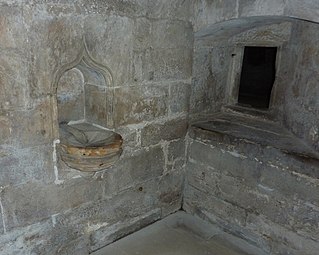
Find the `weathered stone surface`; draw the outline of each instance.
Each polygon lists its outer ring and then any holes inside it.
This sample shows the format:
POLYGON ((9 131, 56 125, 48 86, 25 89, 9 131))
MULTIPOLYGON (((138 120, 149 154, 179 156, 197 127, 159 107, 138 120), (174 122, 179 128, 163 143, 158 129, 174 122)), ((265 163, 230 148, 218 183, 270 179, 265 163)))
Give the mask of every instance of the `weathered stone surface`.
POLYGON ((201 164, 204 163, 210 166, 215 169, 215 168, 218 169, 220 164, 222 155, 222 151, 217 148, 211 146, 207 146, 206 144, 196 141, 192 141, 190 147, 189 146, 190 153, 189 157, 194 160, 201 164))
POLYGON ((73 179, 84 178, 93 178, 101 181, 103 186, 103 196, 110 198, 115 194, 131 187, 138 183, 142 183, 151 179, 161 176, 165 170, 164 152, 161 146, 156 146, 152 148, 143 149, 139 148, 138 150, 129 151, 125 154, 122 157, 115 166, 103 171, 96 173, 95 175, 82 173, 73 169, 69 168, 63 164, 60 164, 58 174, 60 181, 67 182, 73 179), (151 163, 153 162, 157 163, 154 165, 151 163))
POLYGON ((85 106, 86 112, 85 119, 89 122, 94 123, 100 125, 104 127, 108 127, 112 124, 107 122, 108 118, 109 115, 114 113, 112 113, 112 109, 109 109, 112 104, 107 103, 109 98, 109 100, 114 97, 113 96, 113 90, 99 87, 98 86, 86 85, 85 89, 86 91, 86 99, 85 106))
POLYGON ((181 207, 183 196, 182 190, 184 181, 184 177, 178 169, 177 171, 173 171, 168 173, 161 177, 160 181, 159 182, 159 200, 162 210, 162 216, 165 216, 181 209, 181 207))
POLYGON ((265 218, 253 214, 248 216, 247 221, 247 227, 251 230, 256 232, 261 231, 263 235, 264 242, 267 243, 271 250, 275 250, 279 254, 291 253, 292 254, 305 254, 316 255, 318 248, 318 242, 314 240, 308 239, 301 239, 299 234, 294 231, 289 231, 285 228, 281 227, 265 218))
POLYGON ((152 46, 152 42, 150 39, 151 34, 152 32, 152 28, 153 24, 151 20, 150 20, 145 17, 141 17, 134 20, 134 49, 137 50, 141 49, 139 50, 145 49, 151 46, 152 46))
POLYGON ((316 66, 318 65, 318 51, 315 45, 318 37, 315 32, 317 29, 317 24, 313 24, 308 22, 298 22, 294 28, 291 41, 290 52, 295 65, 291 66, 294 71, 291 81, 286 88, 285 95, 283 102, 284 107, 283 120, 285 124, 293 133, 302 138, 315 149, 318 150, 318 125, 315 117, 318 113, 318 103, 316 99, 318 94, 318 89, 315 82, 318 78, 318 74, 316 66), (308 40, 310 34, 313 40, 308 40), (301 86, 302 83, 306 86, 301 86))
POLYGON ((317 1, 313 1, 301 2, 297 0, 289 0, 285 2, 284 10, 284 14, 288 16, 296 17, 302 19, 310 20, 313 21, 318 22, 318 12, 319 4, 317 1))
POLYGON ((150 39, 150 43, 149 47, 157 49, 170 49, 174 48, 179 49, 183 48, 185 51, 193 49, 193 33, 192 29, 191 24, 187 22, 167 20, 159 20, 157 21, 153 21, 151 31, 150 39))
POLYGON ((156 81, 178 79, 188 79, 191 74, 191 66, 192 62, 191 55, 193 43, 192 32, 192 28, 189 23, 175 20, 155 20, 151 21, 143 18, 136 21, 134 52, 133 53, 133 67, 134 81, 139 82, 156 81))
POLYGON ((25 148, 30 147, 47 144, 51 144, 52 134, 52 126, 51 105, 48 99, 39 102, 36 108, 30 110, 18 111, 13 111, 9 113, 9 116, 12 121, 12 134, 15 134, 12 138, 12 143, 19 147, 25 148))
POLYGON ((90 242, 91 240, 90 249, 92 251, 94 251, 121 238, 150 224, 161 218, 161 212, 158 208, 144 215, 137 217, 124 221, 118 223, 110 226, 100 228, 91 235, 90 242))
POLYGON ((238 0, 234 1, 230 0, 224 1, 214 1, 204 0, 195 1, 194 8, 194 15, 195 23, 194 30, 197 31, 206 26, 212 24, 216 23, 233 18, 235 18, 238 16, 237 9, 238 0))
POLYGON ((218 173, 222 172, 230 176, 236 177, 244 181, 246 186, 255 187, 259 181, 262 169, 261 165, 257 161, 253 161, 247 160, 246 156, 241 154, 236 151, 229 151, 216 147, 210 146, 194 141, 189 148, 191 153, 190 154, 190 159, 194 160, 196 164, 203 164, 212 168, 210 171, 214 170, 214 171, 218 173))
MULTIPOLYGON (((256 123, 256 120, 248 118, 246 122, 236 123, 234 127, 230 122, 225 125, 216 120, 218 127, 210 124, 216 121, 208 122, 202 122, 195 125, 198 127, 192 127, 190 130, 190 136, 193 137, 202 142, 214 146, 218 145, 222 150, 233 151, 236 147, 235 155, 252 160, 271 167, 284 168, 288 171, 295 174, 302 174, 309 177, 317 178, 318 174, 317 170, 318 166, 317 154, 313 149, 306 145, 292 134, 283 130, 278 125, 275 129, 279 132, 271 134, 262 127, 255 129, 251 129, 253 123, 256 123), (286 168, 286 162, 291 162, 290 167, 286 168)), ((232 118, 240 119, 232 114, 232 118)), ((271 130, 271 126, 268 126, 267 130, 271 130)), ((263 122, 266 126, 266 122, 263 122)))
POLYGON ((0 115, 0 127, 1 131, 0 136, 0 144, 10 143, 10 142, 12 139, 11 132, 12 134, 12 124, 10 118, 7 116, 5 116, 10 114, 3 115, 0 115))
POLYGON ((63 246, 60 247, 57 251, 57 255, 66 255, 73 254, 82 255, 86 255, 89 253, 88 246, 88 242, 87 237, 84 236, 70 242, 69 242, 63 246))
POLYGON ((232 43, 245 45, 248 44, 263 44, 267 45, 276 44, 282 44, 289 41, 291 34, 292 22, 281 22, 283 23, 267 25, 251 29, 238 34, 229 39, 232 43))
POLYGON ((169 111, 170 115, 181 113, 186 113, 189 111, 189 107, 190 91, 191 85, 188 83, 179 83, 175 84, 171 84, 169 90, 169 111))
POLYGON ((18 49, 24 46, 27 42, 27 34, 25 33, 26 25, 23 15, 23 8, 17 5, 13 5, 9 6, 4 3, 0 3, 1 7, 0 14, 1 18, 0 21, 1 26, 0 47, 2 49, 18 49))
POLYGON ((184 165, 186 161, 185 157, 186 153, 186 150, 185 139, 181 138, 182 139, 172 141, 168 144, 167 153, 166 171, 172 171, 176 170, 179 171, 184 170, 184 165))
POLYGON ((141 50, 149 48, 158 49, 185 48, 185 50, 192 49, 193 43, 193 38, 192 27, 190 23, 185 21, 173 20, 168 19, 162 20, 153 20, 145 18, 138 18, 135 22, 134 41, 135 39, 134 49, 138 50, 139 49, 141 50))
POLYGON ((86 99, 85 97, 87 94, 85 90, 88 87, 84 86, 84 79, 83 75, 80 70, 76 69, 77 68, 72 68, 72 69, 64 73, 60 79, 57 85, 57 99, 58 109, 59 123, 64 122, 68 122, 72 120, 74 121, 84 119, 84 113, 85 109, 84 107, 86 99))
MULTIPOLYGON (((27 227, 24 229, 17 229, 11 232, 1 235, 0 240, 0 250, 2 254, 7 255, 11 255, 12 253, 20 255, 27 254, 33 254, 31 253, 37 249, 35 247, 39 246, 42 241, 45 240, 43 233, 45 231, 50 231, 50 226, 49 222, 43 222, 27 227)), ((50 249, 52 249, 48 247, 48 254, 53 254, 49 252, 50 249)))
MULTIPOLYGON (((262 45, 266 41, 280 47, 278 51, 277 72, 272 108, 276 120, 318 150, 318 79, 317 24, 272 16, 285 15, 318 21, 318 4, 313 1, 302 2, 293 0, 283 1, 238 0, 234 1, 184 0, 78 0, 74 1, 36 0, 5 0, 0 3, 0 155, 1 172, 0 177, 0 253, 4 255, 48 254, 84 254, 179 209, 183 200, 185 210, 218 224, 228 231, 274 254, 318 254, 318 163, 314 159, 295 157, 266 146, 246 141, 219 137, 211 141, 205 135, 196 138, 194 132, 189 134, 199 141, 191 142, 183 140, 187 129, 187 116, 190 111, 195 119, 200 114, 209 114, 224 109, 225 104, 236 103, 235 87, 231 87, 237 82, 241 58, 240 49, 246 43, 262 45), (57 121, 59 116, 54 116, 55 98, 49 98, 56 93, 52 85, 56 71, 62 66, 75 60, 83 46, 83 37, 87 44, 89 54, 99 63, 109 67, 114 79, 114 88, 107 89, 88 86, 85 94, 91 94, 87 101, 87 120, 104 126, 111 113, 107 96, 114 91, 114 129, 124 137, 124 154, 116 166, 93 175, 83 174, 64 165, 54 152, 53 141, 58 138, 57 121), (184 169, 187 152, 187 183, 184 194, 184 169), (209 30, 212 23, 240 18, 218 26, 209 30), (205 36, 205 31, 215 31, 212 36, 205 36), (198 31, 194 42, 193 30, 198 31), (236 73, 236 77, 230 77, 230 72, 236 73), (262 15, 267 17, 244 18, 262 15)), ((80 117, 68 107, 78 104, 78 99, 68 106, 63 119, 80 117)), ((91 83, 97 76, 92 79, 83 79, 91 83)))
POLYGON ((161 19, 179 19, 186 20, 188 21, 192 14, 192 1, 190 0, 172 0, 154 1, 142 0, 138 0, 138 2, 143 3, 147 16, 150 17, 161 19))
POLYGON ((123 156, 130 155, 139 149, 140 149, 140 128, 134 125, 131 125, 127 126, 121 126, 123 127, 116 129, 117 133, 121 134, 123 139, 123 146, 122 144, 123 150, 123 156))
MULTIPOLYGON (((1 211, 0 220, 0 235, 2 235, 7 231, 6 228, 4 216, 2 212, 1 211)), ((1 201, 0 201, 1 203, 3 202, 1 201)))
POLYGON ((72 62, 77 56, 82 45, 82 32, 83 20, 78 17, 68 18, 63 18, 55 19, 47 15, 39 5, 31 6, 27 5, 25 8, 25 13, 26 19, 31 28, 29 34, 28 39, 36 44, 30 50, 31 57, 30 68, 29 67, 30 75, 29 81, 30 87, 30 94, 32 98, 38 98, 53 93, 51 86, 52 85, 55 73, 62 65, 72 62))
POLYGON ((166 115, 168 111, 167 107, 168 103, 168 88, 164 86, 147 86, 139 87, 133 86, 135 87, 130 87, 120 88, 115 90, 114 118, 117 126, 127 124, 132 124, 138 123, 142 121, 148 121, 158 117, 162 117, 166 115))
POLYGON ((85 36, 88 47, 88 50, 95 60, 104 65, 109 67, 112 72, 114 85, 116 87, 132 83, 132 53, 133 43, 134 21, 128 17, 114 16, 103 17, 103 16, 98 17, 94 16, 88 16, 85 20, 84 28, 86 32, 85 36))
POLYGON ((15 228, 30 225, 49 218, 53 214, 55 214, 61 211, 71 209, 89 201, 101 198, 102 194, 102 186, 99 182, 77 179, 63 186, 58 186, 53 184, 49 185, 45 185, 38 182, 30 182, 16 186, 12 186, 6 187, 2 193, 2 202, 6 217, 7 230, 11 230, 15 228))
POLYGON ((273 15, 279 15, 277 16, 283 15, 286 3, 287 2, 281 1, 271 0, 266 2, 257 0, 238 0, 238 2, 239 10, 238 8, 239 16, 243 17, 244 16, 254 16, 273 15))
POLYGON ((186 189, 188 184, 189 185, 198 190, 204 193, 209 193, 214 196, 218 196, 220 194, 220 190, 218 185, 220 177, 220 175, 219 171, 214 169, 213 167, 202 164, 199 163, 201 162, 193 162, 193 160, 189 160, 191 161, 187 162, 185 171, 186 173, 186 189))
MULTIPOLYGON (((253 154, 249 144, 244 145, 246 141, 224 140, 209 141, 207 136, 200 141, 192 140, 189 146, 189 159, 186 166, 186 182, 183 208, 188 211, 204 217, 208 215, 210 220, 234 233, 246 231, 249 238, 255 243, 266 250, 270 247, 277 252, 284 249, 280 243, 272 240, 279 232, 286 231, 288 235, 294 232, 298 233, 298 240, 299 246, 292 245, 287 249, 291 249, 292 254, 298 254, 298 252, 305 252, 315 255, 314 251, 303 246, 309 239, 316 240, 318 235, 317 230, 317 225, 319 213, 317 204, 318 196, 317 188, 318 184, 317 179, 298 173, 298 163, 290 155, 284 156, 270 148, 260 149, 256 145, 253 154), (260 228, 251 223, 252 217, 256 222, 257 218, 262 221, 266 219, 277 231, 266 236, 262 230, 264 226, 260 228), (291 171, 292 167, 296 171, 291 171)), ((318 168, 313 163, 312 167, 318 168)))
POLYGON ((62 227, 53 226, 51 219, 46 221, 41 221, 32 225, 14 230, 1 235, 0 240, 0 254, 11 255, 12 253, 21 255, 30 254, 46 254, 50 255, 63 254, 88 254, 83 252, 87 251, 87 247, 83 246, 88 244, 88 238, 83 230, 82 231, 83 226, 72 226, 70 225, 62 227))
POLYGON ((147 126, 142 129, 141 134, 141 138, 142 146, 147 146, 159 143, 161 141, 168 141, 176 139, 182 138, 185 136, 187 129, 187 121, 184 119, 173 119, 175 120, 170 120, 166 122, 160 123, 154 123, 147 126))
POLYGON ((164 171, 164 154, 162 148, 159 146, 157 146, 148 150, 141 150, 131 157, 127 157, 120 161, 116 166, 109 170, 108 169, 102 177, 106 179, 105 190, 105 196, 110 197, 115 193, 122 191, 135 185, 158 177, 162 175, 164 171))
POLYGON ((147 70, 152 73, 151 80, 156 80, 154 81, 169 79, 188 79, 191 77, 192 69, 192 49, 187 49, 179 48, 177 49, 153 50, 148 51, 146 54, 147 70))
POLYGON ((212 50, 205 48, 203 49, 194 49, 193 72, 193 76, 191 88, 190 105, 190 113, 198 113, 207 112, 211 111, 215 101, 210 100, 213 98, 214 88, 213 84, 214 84, 211 68, 212 64, 212 50))
POLYGON ((19 53, 12 49, 8 50, 0 50, 1 54, 0 61, 0 103, 0 109, 5 110, 21 109, 25 108, 27 100, 26 98, 27 90, 27 84, 28 74, 27 66, 23 64, 27 59, 26 55, 19 53))
POLYGON ((20 149, 8 146, 0 146, 0 163, 1 167, 0 178, 0 186, 5 187, 9 185, 17 185, 22 184, 29 181, 41 181, 45 183, 53 182, 54 178, 53 168, 52 163, 52 149, 51 145, 44 145, 35 147, 20 149))
POLYGON ((112 196, 103 196, 103 199, 97 199, 80 204, 80 205, 72 210, 61 211, 60 213, 52 216, 55 226, 63 228, 64 225, 84 226, 88 229, 84 230, 89 233, 93 233, 97 228, 106 226, 105 224, 110 225, 115 224, 121 221, 140 216, 149 212, 158 207, 158 193, 157 195, 159 178, 155 178, 141 183, 136 184, 132 187, 128 187, 120 192, 113 193, 112 196))
POLYGON ((190 213, 192 209, 198 214, 202 213, 206 211, 212 214, 215 218, 210 219, 216 224, 231 230, 233 224, 234 225, 242 227, 245 226, 246 216, 246 211, 242 208, 217 197, 211 196, 202 192, 191 186, 188 186, 185 192, 184 197, 184 203, 183 209, 190 213))
POLYGON ((260 179, 259 183, 264 186, 269 188, 274 193, 278 193, 283 195, 288 198, 293 199, 301 199, 307 202, 319 205, 319 192, 315 190, 317 190, 319 183, 306 177, 307 176, 300 175, 296 172, 294 173, 288 172, 284 167, 282 168, 277 167, 271 164, 270 166, 265 166, 261 168, 260 175, 260 179), (309 189, 314 190, 309 193, 309 189), (283 179, 286 182, 282 182, 283 179))
POLYGON ((195 31, 196 31, 205 26, 223 21, 240 17, 263 16, 269 16, 273 15, 278 16, 284 16, 297 17, 299 18, 318 22, 318 3, 314 1, 301 2, 297 0, 279 1, 272 0, 268 1, 252 0, 242 0, 218 2, 212 2, 208 0, 195 1, 194 10, 195 31))
POLYGON ((157 49, 150 48, 146 50, 142 50, 134 51, 134 61, 134 79, 137 81, 154 81, 159 82, 159 81, 179 79, 182 80, 188 79, 191 77, 192 69, 192 50, 187 48, 179 48, 157 49))
MULTIPOLYGON (((172 123, 175 114, 187 114, 188 83, 191 76, 193 37, 190 19, 192 2, 179 0, 156 2, 142 0, 114 1, 22 1, 18 0, 1 2, 0 68, 1 136, 0 162, 2 166, 0 186, 4 189, 1 193, 0 254, 86 254, 89 248, 107 245, 106 238, 93 238, 94 233, 109 234, 107 229, 103 232, 103 223, 107 222, 114 227, 113 241, 135 229, 133 218, 137 222, 150 212, 155 212, 156 217, 150 217, 147 224, 180 208, 181 202, 182 169, 184 164, 185 147, 183 141, 143 148, 141 144, 141 128, 157 119, 170 116, 172 123), (58 121, 84 119, 106 127, 113 107, 114 113, 114 126, 124 137, 125 153, 118 164, 110 169, 94 174, 83 174, 64 165, 53 145, 58 143, 58 121), (65 64, 73 63, 83 48, 83 38, 87 44, 88 52, 96 62, 110 68, 115 88, 93 87, 95 76, 88 80, 69 66, 70 79, 61 78, 58 90, 59 98, 51 98, 56 92, 52 85, 57 71, 65 64), (55 100, 62 101, 73 94, 74 101, 59 108, 55 116, 55 100), (169 172, 176 169, 175 174, 163 176, 165 171, 169 172), (110 105, 109 96, 114 96, 115 103, 110 105), (85 100, 79 100, 78 94, 83 94, 85 100), (119 223, 123 220, 128 224, 124 227, 119 223), (95 242, 89 243, 90 235, 95 242), (72 82, 79 86, 72 87, 72 82)), ((187 130, 183 127, 183 137, 187 130)))

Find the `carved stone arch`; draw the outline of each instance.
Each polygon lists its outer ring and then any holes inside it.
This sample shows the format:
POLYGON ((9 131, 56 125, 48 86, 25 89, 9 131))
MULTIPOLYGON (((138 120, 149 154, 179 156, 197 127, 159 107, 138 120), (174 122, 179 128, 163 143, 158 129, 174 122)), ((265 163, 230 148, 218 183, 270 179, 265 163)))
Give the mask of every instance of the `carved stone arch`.
POLYGON ((65 64, 58 69, 55 73, 53 81, 51 90, 54 96, 56 93, 58 84, 60 79, 64 73, 73 68, 76 68, 81 70, 80 66, 85 66, 92 69, 101 74, 107 87, 113 87, 113 76, 111 71, 110 68, 99 63, 91 56, 89 52, 84 38, 83 40, 83 44, 81 49, 79 53, 75 59, 72 62, 65 64))
MULTIPOLYGON (((113 81, 113 76, 110 68, 97 62, 90 54, 84 38, 83 39, 83 44, 76 58, 71 62, 61 66, 55 73, 51 88, 53 99, 53 119, 60 119, 58 109, 62 109, 61 108, 57 101, 58 87, 60 85, 60 81, 63 76, 73 69, 77 70, 82 74, 84 81, 84 86, 86 89, 85 93, 86 97, 83 107, 85 108, 84 113, 83 120, 100 125, 107 128, 113 128, 113 100, 114 96, 113 81), (87 96, 91 94, 91 97, 87 96)), ((75 119, 70 119, 68 120, 72 121, 75 119)), ((76 119, 81 121, 81 118, 76 119)), ((56 133, 57 137, 60 134, 56 133)))

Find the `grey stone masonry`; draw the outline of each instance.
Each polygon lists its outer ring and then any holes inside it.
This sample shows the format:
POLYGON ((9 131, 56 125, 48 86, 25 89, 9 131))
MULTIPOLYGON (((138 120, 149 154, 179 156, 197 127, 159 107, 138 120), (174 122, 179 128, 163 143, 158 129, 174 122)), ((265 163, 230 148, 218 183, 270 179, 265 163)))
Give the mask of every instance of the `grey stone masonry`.
POLYGON ((0 1, 0 235, 0 255, 7 255, 57 255, 86 254, 180 209, 181 205, 185 154, 185 137, 187 130, 188 103, 192 71, 193 27, 190 21, 192 16, 192 1, 104 0, 49 1, 43 0, 0 1), (60 136, 58 122, 82 120, 83 116, 87 122, 111 129, 123 137, 122 155, 115 165, 105 170, 89 173, 79 171, 68 166, 62 161, 58 152, 60 136))
POLYGON ((234 133, 222 134, 193 127, 190 131, 188 158, 186 166, 186 182, 184 192, 184 203, 183 207, 186 212, 197 215, 258 246, 270 254, 281 254, 285 252, 289 254, 303 254, 316 255, 319 247, 318 233, 319 213, 319 193, 318 188, 319 184, 317 174, 319 170, 318 159, 308 161, 307 157, 295 156, 279 149, 270 144, 264 145, 258 141, 241 137, 234 133), (304 170, 306 166, 314 169, 314 175, 304 170))
MULTIPOLYGON (((317 155, 319 146, 319 102, 318 1, 278 0, 228 0, 222 1, 198 0, 0 0, 0 255, 86 255, 122 237, 183 208, 188 212, 218 224, 221 228, 238 236, 272 254, 315 255, 318 250, 319 192, 317 155), (115 132, 121 144, 112 166, 100 171, 78 171, 64 161, 60 151, 63 141, 59 125, 87 123, 96 128, 115 132), (269 109, 263 111, 237 106, 238 86, 243 50, 245 44, 278 47, 276 79, 269 109), (206 122, 215 112, 230 113, 251 119, 257 118, 275 123, 292 135, 288 136, 275 129, 268 130, 266 138, 283 136, 285 146, 281 147, 279 141, 275 146, 232 139, 227 135, 221 140, 205 137, 203 129, 194 136, 194 123, 203 118, 206 122), (290 136, 300 140, 293 150, 287 150, 290 136)), ((112 155, 112 147, 89 146, 84 147, 92 154, 112 155)), ((86 157, 81 149, 70 146, 66 150, 72 150, 81 159, 86 157)))

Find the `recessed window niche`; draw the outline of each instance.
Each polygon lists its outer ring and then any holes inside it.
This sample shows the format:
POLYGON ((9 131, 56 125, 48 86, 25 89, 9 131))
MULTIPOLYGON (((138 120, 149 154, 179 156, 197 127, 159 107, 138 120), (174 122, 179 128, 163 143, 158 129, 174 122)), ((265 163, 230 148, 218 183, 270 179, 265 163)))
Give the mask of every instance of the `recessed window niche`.
POLYGON ((61 158, 69 167, 87 172, 103 170, 112 165, 117 161, 121 154, 122 137, 110 129, 113 125, 113 81, 111 72, 109 68, 98 63, 91 57, 84 41, 82 49, 74 61, 61 67, 57 72, 54 82, 54 87, 57 105, 57 117, 59 125, 59 140, 60 138, 59 153, 61 158))
POLYGON ((276 61, 277 47, 251 47, 245 46, 240 79, 238 98, 238 104, 245 106, 250 106, 254 108, 260 108, 265 109, 269 108, 269 106, 272 88, 275 80, 276 70, 276 61))

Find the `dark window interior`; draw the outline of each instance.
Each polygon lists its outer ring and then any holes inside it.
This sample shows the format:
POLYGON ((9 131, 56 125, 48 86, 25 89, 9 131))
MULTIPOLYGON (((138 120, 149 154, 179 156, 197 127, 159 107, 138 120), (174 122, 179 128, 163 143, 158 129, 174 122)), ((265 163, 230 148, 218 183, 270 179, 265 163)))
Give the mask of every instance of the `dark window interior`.
POLYGON ((256 108, 269 108, 269 104, 270 100, 271 92, 275 79, 275 74, 276 70, 275 68, 277 48, 275 47, 245 47, 241 75, 239 90, 238 101, 238 105, 250 106, 256 108))

